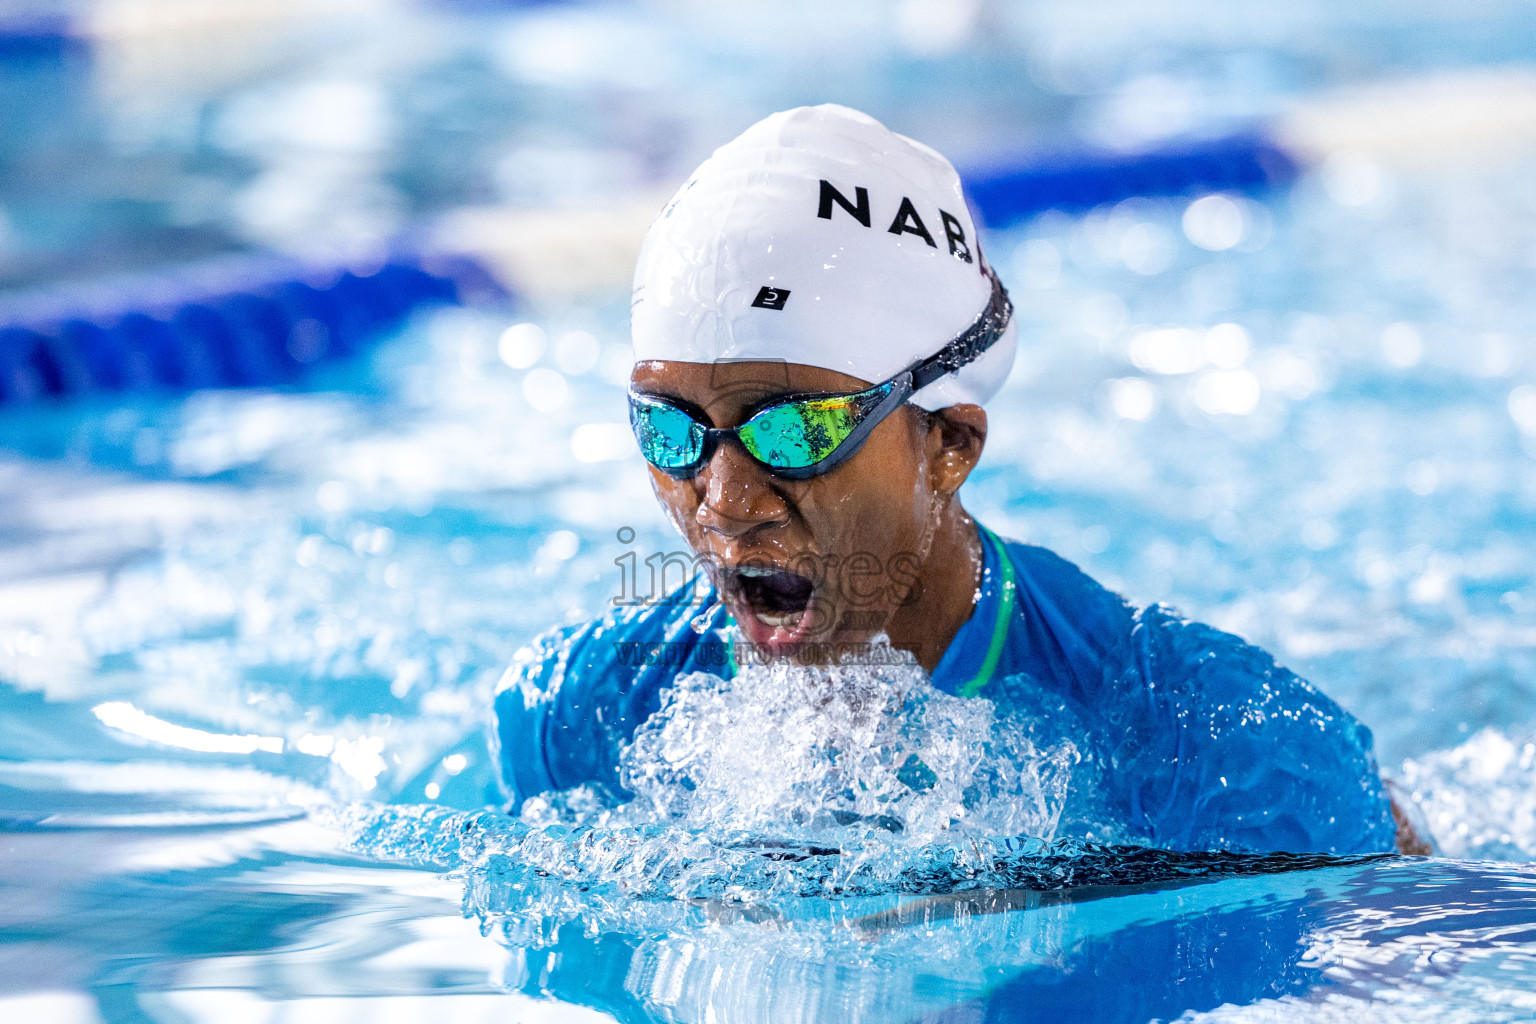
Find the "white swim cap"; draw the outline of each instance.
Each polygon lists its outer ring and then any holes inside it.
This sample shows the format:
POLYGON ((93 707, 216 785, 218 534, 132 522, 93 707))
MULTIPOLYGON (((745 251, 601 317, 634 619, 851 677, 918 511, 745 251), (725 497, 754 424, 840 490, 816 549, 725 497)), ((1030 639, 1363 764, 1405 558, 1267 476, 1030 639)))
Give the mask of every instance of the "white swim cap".
MULTIPOLYGON (((632 335, 635 359, 709 363, 751 360, 783 361, 834 369, 876 384, 937 351, 974 324, 994 293, 957 173, 946 158, 857 111, 831 104, 774 113, 714 152, 677 192, 648 230, 637 266, 632 297, 632 335)), ((997 392, 1013 363, 1017 334, 1011 320, 1002 336, 973 361, 917 391, 911 401, 929 411, 960 403, 983 403, 997 392)))

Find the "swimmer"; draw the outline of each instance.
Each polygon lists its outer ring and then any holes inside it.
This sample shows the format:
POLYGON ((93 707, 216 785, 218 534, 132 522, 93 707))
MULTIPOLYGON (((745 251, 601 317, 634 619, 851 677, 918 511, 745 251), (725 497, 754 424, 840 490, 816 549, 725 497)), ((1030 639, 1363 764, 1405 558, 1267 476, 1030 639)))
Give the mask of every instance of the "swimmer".
POLYGON ((729 677, 743 658, 824 662, 859 657, 879 635, 913 656, 942 692, 1027 706, 1061 728, 1099 771, 1096 799, 1117 821, 1121 837, 1164 849, 1347 854, 1424 849, 1387 794, 1373 758, 1370 732, 1324 695, 1251 645, 1157 605, 1137 610, 1049 550, 1004 539, 968 515, 958 492, 983 455, 989 424, 983 407, 1006 380, 1018 342, 1011 300, 984 255, 955 170, 940 154, 851 109, 827 104, 773 114, 715 152, 678 191, 649 229, 634 278, 629 416, 659 503, 689 547, 698 575, 691 581, 591 623, 553 631, 519 654, 497 691, 492 742, 502 785, 513 810, 535 794, 583 785, 621 801, 620 752, 681 672, 706 671, 729 677))

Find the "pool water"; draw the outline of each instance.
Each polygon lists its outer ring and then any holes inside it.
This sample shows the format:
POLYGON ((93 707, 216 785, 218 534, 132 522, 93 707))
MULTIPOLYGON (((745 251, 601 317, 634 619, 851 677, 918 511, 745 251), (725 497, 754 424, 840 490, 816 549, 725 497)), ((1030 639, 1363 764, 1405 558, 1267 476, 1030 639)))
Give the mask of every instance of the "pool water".
POLYGON ((482 875, 459 878, 337 853, 333 835, 302 822, 242 828, 147 828, 7 833, 7 870, 26 870, 27 888, 7 884, 7 970, 23 993, 7 1001, 15 1019, 415 1020, 434 1015, 456 1020, 767 1020, 862 1019, 1138 1021, 1165 1020, 1529 1020, 1533 873, 1521 865, 1441 861, 1394 861, 1206 881, 1191 886, 1135 885, 967 897, 964 902, 806 901, 799 914, 724 906, 651 906, 591 930, 573 922, 539 935, 482 875))
MULTIPOLYGON (((1516 153, 1488 163, 1397 165, 1351 155, 1310 169, 1292 190, 1260 197, 1133 201, 1081 215, 1049 215, 992 234, 985 245, 1014 297, 1024 338, 1015 374, 993 404, 987 456, 964 492, 967 507, 998 533, 1051 547, 1140 604, 1160 600, 1263 645, 1373 728, 1381 765, 1436 842, 1436 858, 1295 859, 1171 857, 1039 838, 898 839, 858 822, 797 832, 592 820, 575 794, 537 826, 499 814, 483 729, 494 682, 519 648, 547 626, 598 615, 620 591, 623 559, 681 547, 662 521, 624 423, 627 298, 621 288, 500 305, 428 308, 365 357, 315 372, 304 389, 144 396, 0 410, 0 1014, 14 1020, 935 1020, 1536 1020, 1536 363, 1530 330, 1536 246, 1536 161, 1516 153)), ((441 51, 400 70, 399 50, 364 56, 434 100, 396 124, 397 136, 429 152, 428 111, 466 111, 475 93, 535 139, 562 108, 576 136, 499 165, 499 201, 550 204, 681 175, 698 151, 773 106, 836 95, 978 159, 1005 124, 1019 139, 1145 123, 1158 74, 1184 91, 1184 115, 1212 125, 1336 83, 1341 52, 1365 53, 1347 74, 1369 77, 1447 63, 1504 62, 1522 30, 1481 35, 1409 10, 1388 27, 1302 8, 1261 32, 1162 23, 1153 40, 1167 51, 1115 79, 1116 59, 1149 42, 1127 10, 1096 35, 1086 12, 997 7, 995 52, 977 64, 882 35, 812 97, 792 77, 818 61, 816 46, 761 38, 727 18, 615 8, 426 15, 441 51), (545 41, 645 36, 679 63, 657 82, 622 63, 591 64, 572 82, 517 48, 518 27, 545 41), (675 148, 603 179, 596 155, 676 124, 675 148), (488 27, 521 64, 495 74, 470 38, 488 27), (733 87, 662 103, 656 96, 712 74, 733 87), (614 95, 639 106, 629 129, 605 119, 614 95), (965 119, 939 116, 957 96, 986 95, 965 119), (683 42, 703 22, 713 43, 683 42)), ((397 197, 354 214, 403 217, 486 198, 443 166, 374 156, 347 166, 397 197)), ((204 249, 283 242, 280 221, 258 216, 262 169, 202 153, 202 175, 247 198, 197 236, 204 249)), ((258 84, 201 98, 209 111, 289 109, 293 70, 280 67, 258 84)), ((109 268, 135 251, 110 211, 66 240, 109 268)), ((11 285, 60 273, 18 215, 11 285)), ((474 121, 443 145, 485 171, 497 129, 474 121)), ((133 220, 159 248, 187 241, 146 214, 133 220)), ((861 4, 827 38, 857 37, 861 4)))

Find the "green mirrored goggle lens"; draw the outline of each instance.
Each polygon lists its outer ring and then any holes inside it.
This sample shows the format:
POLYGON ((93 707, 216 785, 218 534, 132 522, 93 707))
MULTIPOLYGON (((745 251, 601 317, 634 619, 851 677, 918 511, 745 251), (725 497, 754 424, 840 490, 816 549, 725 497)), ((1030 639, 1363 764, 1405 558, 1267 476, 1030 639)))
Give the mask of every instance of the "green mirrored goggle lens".
POLYGON ((862 417, 863 406, 855 395, 841 395, 820 399, 802 400, 769 407, 756 414, 738 429, 738 436, 749 453, 761 462, 775 468, 798 469, 813 465, 828 457, 852 432, 862 417))
POLYGON ((643 456, 658 468, 670 470, 687 468, 700 460, 703 452, 706 428, 686 412, 671 405, 631 400, 631 423, 643 456))

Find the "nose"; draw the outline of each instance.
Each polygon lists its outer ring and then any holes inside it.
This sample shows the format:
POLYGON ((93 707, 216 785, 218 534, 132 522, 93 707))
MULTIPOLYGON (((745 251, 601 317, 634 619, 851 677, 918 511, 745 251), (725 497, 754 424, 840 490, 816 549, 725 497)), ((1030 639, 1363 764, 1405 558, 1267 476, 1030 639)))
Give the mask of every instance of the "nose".
POLYGON ((695 478, 703 490, 702 499, 696 513, 697 522, 707 531, 734 538, 762 526, 787 520, 790 511, 784 497, 776 490, 767 471, 757 463, 734 441, 727 440, 717 446, 711 458, 695 478))

